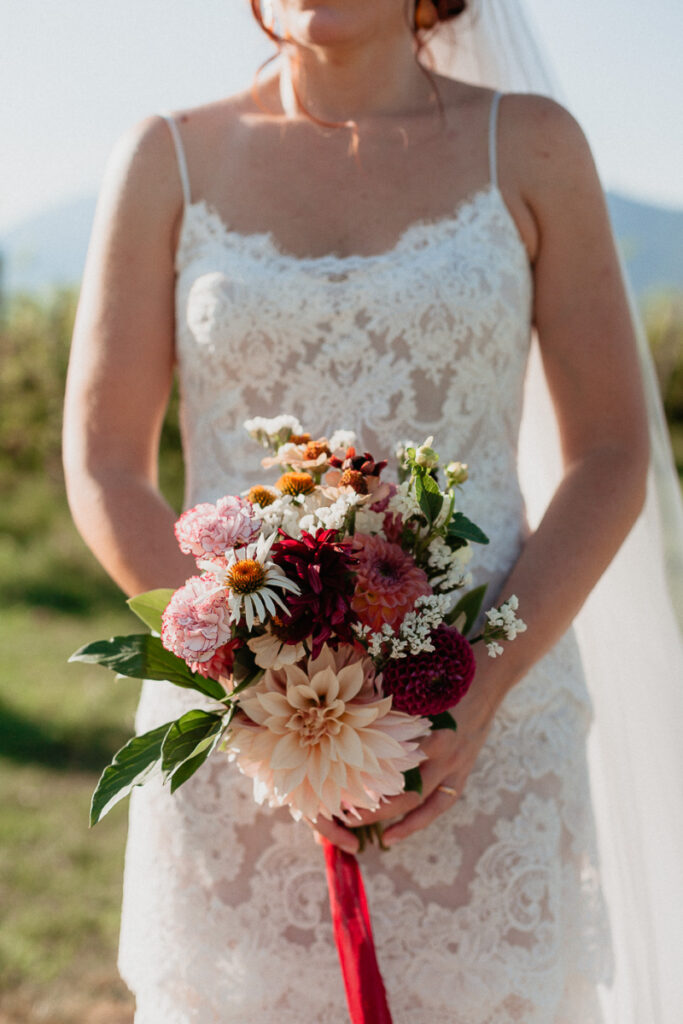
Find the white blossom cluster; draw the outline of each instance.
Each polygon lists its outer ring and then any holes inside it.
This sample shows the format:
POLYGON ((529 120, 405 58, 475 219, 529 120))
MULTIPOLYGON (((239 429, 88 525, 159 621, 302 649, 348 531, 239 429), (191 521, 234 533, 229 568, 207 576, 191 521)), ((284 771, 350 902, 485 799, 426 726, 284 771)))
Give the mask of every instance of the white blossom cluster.
POLYGON ((409 481, 405 481, 398 485, 396 493, 390 499, 388 505, 388 511, 401 516, 405 522, 412 517, 422 515, 420 507, 413 491, 411 490, 409 481))
POLYGON ((488 609, 485 614, 488 621, 485 627, 484 636, 489 657, 495 658, 503 653, 503 646, 496 641, 503 638, 512 641, 521 633, 526 631, 527 627, 525 622, 516 615, 519 605, 517 595, 512 595, 508 600, 497 608, 488 609))
POLYGON ((355 446, 356 442, 356 435, 353 431, 347 430, 336 430, 329 439, 329 448, 333 453, 342 449, 345 451, 350 447, 355 446))
POLYGON ((262 444, 271 445, 277 442, 282 442, 290 433, 303 434, 303 429, 298 419, 291 415, 283 414, 273 418, 255 417, 244 422, 244 427, 250 435, 262 444))
POLYGON ((468 586, 472 583, 472 575, 465 569, 472 557, 472 549, 468 543, 454 552, 441 536, 437 536, 429 543, 427 563, 431 570, 443 570, 435 575, 430 575, 430 582, 433 587, 445 591, 468 586))
POLYGON ((442 623, 451 602, 445 595, 425 595, 417 598, 414 609, 406 614, 397 632, 386 622, 380 632, 372 632, 369 626, 358 625, 354 627, 356 634, 367 642, 369 655, 374 658, 382 656, 395 659, 435 650, 431 638, 431 632, 442 623))
POLYGON ((339 530, 344 529, 350 508, 357 506, 360 498, 358 494, 350 490, 339 491, 338 496, 331 505, 318 507, 303 515, 299 521, 299 529, 314 533, 320 528, 339 530))
POLYGON ((384 513, 374 511, 366 504, 357 507, 355 522, 355 528, 358 532, 366 534, 378 535, 384 538, 384 513))
POLYGON ((281 528, 291 537, 300 537, 300 519, 305 508, 305 500, 297 499, 289 495, 283 495, 267 506, 263 507, 257 505, 253 505, 253 517, 261 521, 261 529, 264 537, 269 537, 281 528))

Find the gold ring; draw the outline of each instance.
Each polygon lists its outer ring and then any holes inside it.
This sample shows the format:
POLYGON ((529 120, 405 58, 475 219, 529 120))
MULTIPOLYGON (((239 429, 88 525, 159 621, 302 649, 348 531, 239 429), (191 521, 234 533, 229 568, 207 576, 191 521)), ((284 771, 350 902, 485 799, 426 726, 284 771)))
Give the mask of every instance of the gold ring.
POLYGON ((456 789, 452 787, 445 785, 437 785, 437 790, 452 796, 457 797, 458 793, 456 789))

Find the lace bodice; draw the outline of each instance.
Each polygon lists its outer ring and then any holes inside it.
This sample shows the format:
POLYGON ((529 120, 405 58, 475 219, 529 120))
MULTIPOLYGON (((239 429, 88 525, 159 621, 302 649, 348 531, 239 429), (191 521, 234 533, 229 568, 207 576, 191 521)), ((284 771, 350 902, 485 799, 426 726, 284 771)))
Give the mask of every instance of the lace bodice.
POLYGON ((187 465, 187 504, 209 500, 264 479, 258 451, 241 426, 248 416, 294 412, 315 436, 342 427, 356 430, 362 445, 379 457, 392 453, 397 438, 420 441, 432 433, 443 456, 468 462, 472 468, 464 499, 467 508, 496 541, 478 562, 481 570, 490 574, 516 554, 525 519, 516 476, 516 446, 530 333, 531 275, 525 248, 498 187, 492 182, 461 203, 451 216, 409 226, 391 250, 372 256, 298 258, 279 250, 269 234, 242 235, 230 230, 203 200, 186 205, 177 254, 177 343, 183 403, 182 415, 187 465))
MULTIPOLYGON (((472 467, 461 505, 490 535, 493 543, 477 550, 475 572, 499 585, 518 555, 527 527, 517 475, 517 444, 530 333, 532 278, 525 247, 496 182, 494 156, 491 179, 447 216, 410 226, 391 249, 376 255, 301 259, 280 250, 269 234, 244 235, 230 229, 204 201, 191 201, 186 171, 181 162, 186 202, 176 258, 177 351, 189 506, 264 480, 257 449, 241 425, 250 416, 293 412, 313 434, 349 427, 378 459, 391 452, 395 439, 434 436, 440 453, 472 467)), ((584 748, 592 713, 573 637, 570 633, 507 696, 461 797, 438 821, 385 854, 364 855, 363 865, 379 956, 396 1024, 599 1024, 594 984, 609 973, 607 932, 601 899, 584 748)), ((120 959, 122 973, 138 997, 136 1024, 340 1024, 347 1019, 329 921, 321 853, 303 824, 253 802, 250 783, 218 755, 174 795, 151 785, 133 794, 120 959)), ((194 703, 194 696, 164 683, 147 682, 136 721, 140 732, 177 716, 194 703)))

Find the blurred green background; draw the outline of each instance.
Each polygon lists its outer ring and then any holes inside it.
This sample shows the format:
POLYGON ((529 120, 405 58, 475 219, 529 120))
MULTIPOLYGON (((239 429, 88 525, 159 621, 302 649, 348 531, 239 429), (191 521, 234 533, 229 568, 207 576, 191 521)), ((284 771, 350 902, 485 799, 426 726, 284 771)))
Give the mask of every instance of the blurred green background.
MULTIPOLYGON (((94 831, 87 828, 88 800, 100 772, 112 754, 130 735, 139 685, 131 681, 118 681, 99 668, 67 664, 68 655, 86 641, 137 627, 120 594, 84 546, 71 523, 63 488, 60 449, 62 395, 77 294, 74 288, 38 295, 14 294, 3 308, 0 335, 0 638, 0 902, 0 1024, 131 1024, 133 1001, 118 978, 115 965, 126 808, 120 804, 94 831)), ((649 294, 642 306, 672 434, 679 472, 683 472, 683 292, 668 291, 649 294)), ((182 477, 176 395, 172 396, 162 440, 160 472, 161 487, 176 508, 181 507, 182 477)))

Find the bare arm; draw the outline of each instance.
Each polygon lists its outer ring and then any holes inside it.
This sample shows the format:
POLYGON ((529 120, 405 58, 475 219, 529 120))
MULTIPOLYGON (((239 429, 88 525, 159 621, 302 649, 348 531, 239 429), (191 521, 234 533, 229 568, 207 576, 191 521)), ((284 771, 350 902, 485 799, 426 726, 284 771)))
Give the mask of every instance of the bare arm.
POLYGON ((68 497, 74 519, 84 539, 111 576, 129 594, 160 586, 179 586, 192 571, 193 561, 180 553, 173 535, 174 513, 157 490, 157 456, 160 431, 172 381, 174 361, 174 269, 173 226, 179 212, 179 183, 168 128, 158 117, 141 122, 120 139, 108 163, 96 213, 78 307, 67 382, 63 440, 64 462, 68 497))

